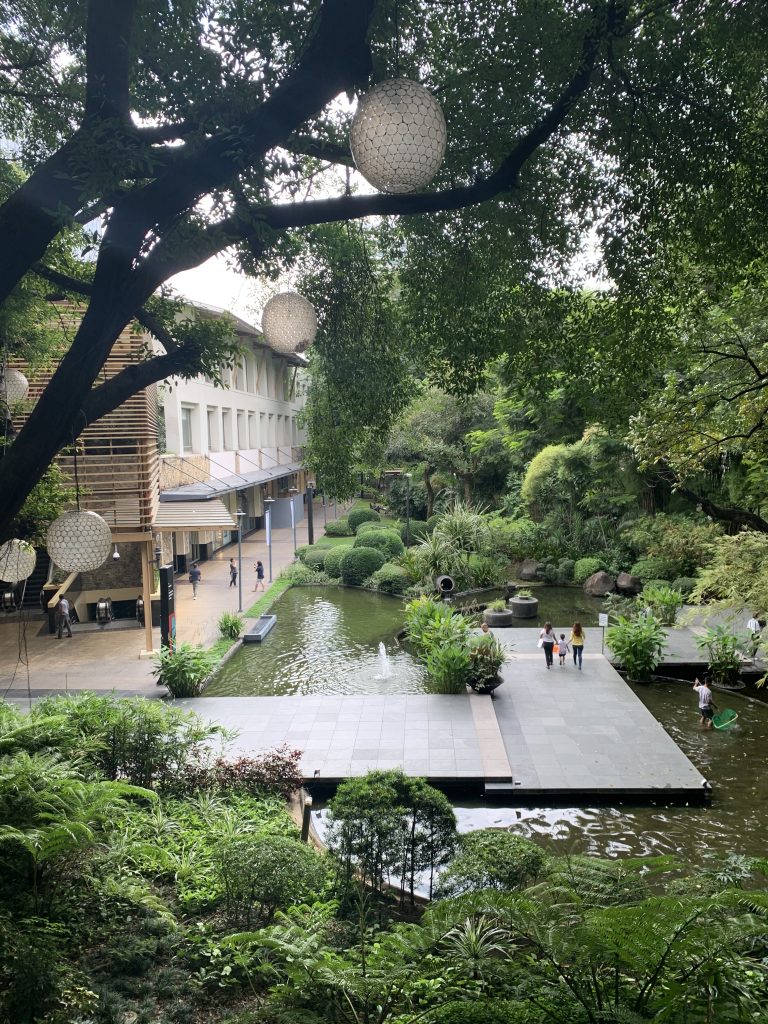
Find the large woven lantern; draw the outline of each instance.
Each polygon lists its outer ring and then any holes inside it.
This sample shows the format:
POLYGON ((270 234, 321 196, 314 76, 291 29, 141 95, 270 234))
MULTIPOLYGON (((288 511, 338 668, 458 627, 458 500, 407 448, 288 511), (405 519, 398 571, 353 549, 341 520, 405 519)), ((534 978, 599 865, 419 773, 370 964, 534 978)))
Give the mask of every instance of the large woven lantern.
POLYGON ((317 329, 317 317, 313 304, 303 296, 295 292, 283 292, 276 295, 267 302, 262 314, 262 330, 268 344, 275 350, 282 353, 301 352, 310 346, 314 340, 317 329))
POLYGON ((69 572, 78 572, 94 570, 102 565, 109 555, 111 544, 111 530, 105 520, 95 512, 89 511, 73 510, 62 514, 50 526, 47 533, 47 549, 51 558, 56 565, 69 572))
POLYGON ((443 162, 447 139, 446 121, 437 100, 426 88, 411 80, 397 78, 383 81, 360 99, 351 125, 350 146, 357 168, 366 180, 378 190, 389 193, 412 193, 427 185, 434 177, 443 162))
POLYGON ((34 547, 28 542, 17 539, 11 539, 0 546, 0 580, 7 583, 15 584, 27 579, 35 569, 36 561, 36 553, 34 547))
POLYGON ((25 375, 18 370, 11 368, 6 368, 0 387, 0 396, 10 408, 26 399, 29 391, 29 383, 25 375))

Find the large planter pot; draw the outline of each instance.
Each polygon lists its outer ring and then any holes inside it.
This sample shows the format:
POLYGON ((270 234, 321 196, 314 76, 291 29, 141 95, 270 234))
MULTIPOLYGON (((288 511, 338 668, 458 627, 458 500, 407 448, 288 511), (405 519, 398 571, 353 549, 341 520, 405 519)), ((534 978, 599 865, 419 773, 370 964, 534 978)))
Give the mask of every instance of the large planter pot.
POLYGON ((515 595, 509 599, 509 608, 514 618, 533 618, 537 616, 539 604, 538 599, 532 597, 530 598, 520 597, 515 595))
POLYGON ((509 608, 502 610, 493 610, 488 608, 483 611, 483 621, 490 627, 502 628, 512 626, 514 618, 513 611, 509 608))
POLYGON ((492 695, 495 690, 502 684, 503 680, 500 674, 492 680, 488 681, 481 685, 470 685, 474 692, 485 695, 492 695))

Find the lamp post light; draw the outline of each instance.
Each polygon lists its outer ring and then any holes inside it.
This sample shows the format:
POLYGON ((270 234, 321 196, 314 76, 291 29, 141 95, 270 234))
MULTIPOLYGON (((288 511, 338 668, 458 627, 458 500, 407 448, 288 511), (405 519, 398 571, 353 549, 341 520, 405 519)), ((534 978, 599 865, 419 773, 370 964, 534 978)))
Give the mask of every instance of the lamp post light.
POLYGON ((323 490, 322 497, 322 504, 324 524, 327 528, 327 509, 325 492, 323 490))
POLYGON ((296 516, 295 498, 298 493, 298 488, 294 487, 289 488, 290 498, 290 513, 292 532, 293 542, 294 558, 297 547, 296 516))
POLYGON ((314 516, 313 501, 315 485, 315 481, 308 480, 306 484, 307 529, 308 543, 310 545, 314 544, 314 516))
POLYGON ((263 501, 265 508, 266 543, 268 551, 269 582, 271 583, 273 579, 272 568, 272 549, 271 526, 271 507, 276 499, 269 497, 265 497, 263 501))
POLYGON ((405 473, 406 491, 406 537, 405 539, 406 547, 410 547, 410 489, 411 473, 405 473))
POLYGON ((248 514, 243 511, 236 511, 238 530, 238 612, 243 612, 242 587, 242 528, 243 518, 248 514))

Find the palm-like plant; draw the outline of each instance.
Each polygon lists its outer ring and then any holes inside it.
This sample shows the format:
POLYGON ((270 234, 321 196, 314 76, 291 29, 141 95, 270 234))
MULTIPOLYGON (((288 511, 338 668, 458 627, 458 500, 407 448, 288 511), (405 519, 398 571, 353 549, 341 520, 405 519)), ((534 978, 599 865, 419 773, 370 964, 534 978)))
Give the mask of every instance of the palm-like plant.
POLYGON ((488 550, 491 542, 491 533, 484 507, 473 507, 457 499, 449 509, 441 515, 433 534, 437 539, 448 543, 452 549, 468 558, 471 553, 481 554, 488 550))

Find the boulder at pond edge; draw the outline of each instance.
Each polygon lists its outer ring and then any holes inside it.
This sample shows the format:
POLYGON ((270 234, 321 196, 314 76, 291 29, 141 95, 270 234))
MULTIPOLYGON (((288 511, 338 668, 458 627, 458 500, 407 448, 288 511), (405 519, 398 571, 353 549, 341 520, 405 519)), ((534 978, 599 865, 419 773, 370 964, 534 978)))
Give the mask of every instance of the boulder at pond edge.
POLYGON ((600 570, 588 578, 584 584, 584 590, 587 595, 595 597, 603 597, 610 593, 614 592, 616 587, 616 579, 608 572, 600 570))

